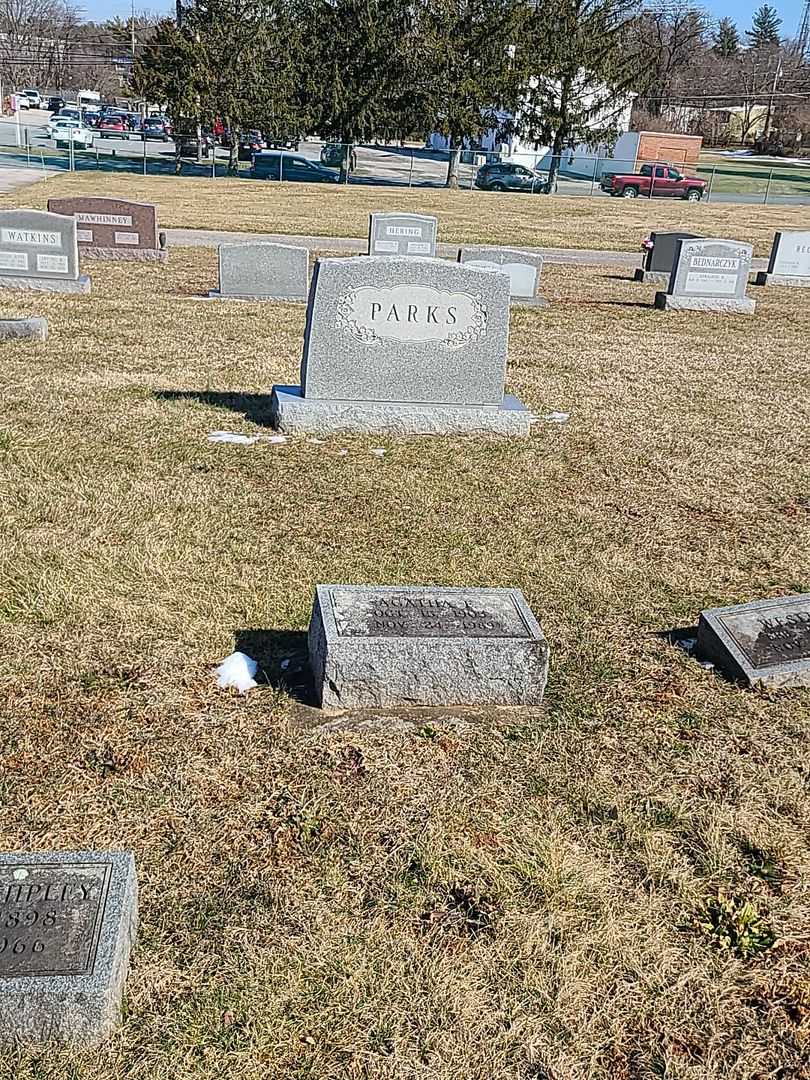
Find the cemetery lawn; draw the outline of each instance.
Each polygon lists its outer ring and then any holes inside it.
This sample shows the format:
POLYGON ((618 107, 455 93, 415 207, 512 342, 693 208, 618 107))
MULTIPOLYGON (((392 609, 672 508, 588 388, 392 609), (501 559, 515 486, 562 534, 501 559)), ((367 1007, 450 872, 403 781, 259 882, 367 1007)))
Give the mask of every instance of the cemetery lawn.
POLYGON ((654 229, 674 229, 752 242, 757 256, 769 255, 774 232, 779 228, 810 229, 810 206, 790 207, 712 203, 690 204, 680 200, 627 200, 604 197, 548 197, 434 189, 404 189, 358 186, 339 187, 233 179, 137 177, 90 171, 58 176, 0 196, 0 207, 18 206, 46 209, 48 197, 90 195, 130 198, 157 204, 161 228, 186 228, 343 237, 368 237, 368 213, 381 209, 431 213, 439 216, 441 242, 495 243, 518 246, 640 251, 642 240, 654 229))
MULTIPOLYGON (((755 318, 653 312, 653 288, 626 282, 614 268, 548 268, 542 276, 549 309, 513 312, 508 388, 539 414, 570 413, 567 423, 538 422, 529 440, 340 438, 234 445, 208 442, 212 430, 263 434, 271 384, 297 381, 304 307, 194 301, 217 282, 215 251, 176 249, 167 266, 91 263, 92 297, 3 293, 4 314, 46 314, 52 334, 46 344, 8 343, 0 354, 0 836, 2 850, 133 849, 139 870, 141 923, 122 1030, 101 1051, 2 1052, 2 1080, 315 1080, 648 1080, 806 1080, 809 1046, 810 691, 742 691, 665 639, 670 629, 694 626, 700 608, 810 590, 810 438, 810 295, 800 290, 758 290, 755 318), (543 707, 327 716, 308 706, 301 662, 314 585, 325 582, 520 586, 551 641, 552 669, 543 707), (267 682, 244 698, 215 688, 212 667, 237 647, 260 659, 267 682)), ((269 194, 267 227, 279 226, 289 199, 269 194)), ((617 242, 615 210, 606 203, 608 247, 617 242)), ((341 227, 360 223, 360 199, 341 227)))

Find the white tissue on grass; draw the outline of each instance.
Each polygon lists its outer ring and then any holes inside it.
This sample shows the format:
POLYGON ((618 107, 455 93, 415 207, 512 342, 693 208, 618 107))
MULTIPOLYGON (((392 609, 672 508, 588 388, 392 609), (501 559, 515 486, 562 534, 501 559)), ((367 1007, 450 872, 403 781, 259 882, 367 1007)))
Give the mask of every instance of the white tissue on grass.
POLYGON ((543 419, 550 422, 559 423, 564 423, 568 421, 570 414, 566 412, 554 411, 544 415, 543 419))
POLYGON ((386 450, 383 448, 373 448, 371 452, 376 456, 381 457, 386 454, 386 450))
POLYGON ((284 444, 288 441, 288 437, 284 435, 265 436, 264 440, 272 444, 284 444))
POLYGON ((254 678, 258 667, 258 663, 242 652, 237 651, 225 658, 216 670, 218 688, 234 688, 243 694, 258 685, 254 678))
POLYGON ((215 431, 208 434, 208 441, 219 443, 233 443, 243 445, 251 445, 258 441, 259 436, 251 436, 225 431, 215 431))
POLYGON ((320 445, 324 443, 324 440, 315 437, 307 438, 307 442, 314 445, 320 445))
POLYGON ((340 456, 344 456, 348 455, 348 449, 341 449, 337 451, 340 456))

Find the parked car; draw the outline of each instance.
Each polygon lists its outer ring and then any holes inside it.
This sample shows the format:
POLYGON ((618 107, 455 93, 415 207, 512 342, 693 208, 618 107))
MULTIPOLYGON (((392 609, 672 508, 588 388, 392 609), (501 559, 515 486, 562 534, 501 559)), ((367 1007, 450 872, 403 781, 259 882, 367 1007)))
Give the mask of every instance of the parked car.
POLYGON ((50 118, 45 127, 46 135, 49 138, 55 138, 58 132, 69 127, 78 127, 83 126, 79 119, 69 117, 57 116, 50 118))
POLYGON ((64 98, 60 96, 52 96, 48 98, 47 105, 47 110, 53 114, 57 113, 64 107, 66 103, 64 98))
POLYGON ((268 149, 290 150, 296 152, 298 151, 300 144, 300 138, 295 136, 268 136, 267 140, 265 144, 268 149))
POLYGON ((480 167, 477 172, 475 182, 476 187, 486 191, 503 192, 507 191, 537 193, 544 191, 546 184, 546 177, 537 170, 532 170, 522 165, 508 162, 494 162, 480 167))
POLYGON ((147 139, 160 140, 164 142, 168 141, 170 137, 170 128, 167 122, 160 118, 152 117, 148 117, 143 123, 141 129, 142 138, 147 139))
POLYGON ((254 154, 252 167, 249 174, 251 178, 306 182, 339 183, 339 174, 320 164, 297 154, 274 150, 267 150, 254 154))
POLYGON ((640 195, 667 198, 679 198, 694 202, 700 201, 708 184, 702 178, 685 176, 670 164, 648 164, 641 167, 638 173, 630 174, 603 174, 600 184, 601 189, 615 197, 636 198, 640 195))
MULTIPOLYGON (((337 143, 328 143, 323 145, 320 154, 320 160, 323 165, 338 167, 342 165, 344 158, 344 145, 337 143)), ((356 150, 351 148, 349 167, 350 171, 356 171, 356 150)))
POLYGON ((42 106, 42 99, 39 91, 32 89, 27 89, 20 92, 18 99, 19 107, 29 109, 40 109, 42 106))
POLYGON ((85 149, 91 149, 94 143, 94 132, 82 124, 70 121, 58 125, 53 136, 57 147, 73 145, 85 149))
MULTIPOLYGON (((197 134, 182 134, 175 136, 176 143, 179 147, 180 156, 197 158, 198 150, 197 134)), ((209 132, 202 132, 202 139, 201 156, 207 158, 215 148, 216 144, 214 136, 209 132)))
POLYGON ((238 160, 243 161, 248 161, 252 160, 254 154, 259 153, 266 148, 266 144, 260 132, 253 131, 242 134, 239 139, 238 154, 238 160))
POLYGON ((120 138, 124 138, 128 137, 128 128, 123 116, 108 114, 101 117, 98 124, 98 133, 100 138, 116 137, 120 138))
POLYGON ((81 122, 82 118, 81 111, 78 107, 72 106, 65 106, 60 109, 57 115, 57 118, 63 118, 76 120, 77 122, 81 122))

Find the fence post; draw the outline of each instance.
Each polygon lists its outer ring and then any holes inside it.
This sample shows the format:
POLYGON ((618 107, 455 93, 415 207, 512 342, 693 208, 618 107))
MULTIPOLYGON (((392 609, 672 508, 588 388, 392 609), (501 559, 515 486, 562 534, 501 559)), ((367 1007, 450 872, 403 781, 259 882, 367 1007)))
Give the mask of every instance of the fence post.
POLYGON ((769 174, 764 196, 764 204, 767 204, 773 178, 774 169, 772 167, 769 174))
POLYGON ((279 182, 283 181, 283 159, 284 153, 283 149, 280 150, 279 165, 279 182))
POLYGON ((216 141, 211 148, 212 170, 212 179, 216 179, 216 141))
POLYGON ((596 183, 596 176, 598 168, 599 162, 599 158, 595 157, 594 161, 594 165, 593 174, 591 181, 590 194, 592 196, 594 192, 594 188, 596 183))
POLYGON ((715 179, 716 173, 716 166, 713 166, 712 168, 708 186, 706 194, 706 201, 709 202, 713 191, 713 187, 715 179))
POLYGON ((147 174, 147 141, 146 136, 147 135, 143 134, 143 173, 145 177, 147 174))
POLYGON ((408 183, 409 189, 412 185, 412 181, 414 164, 414 153, 411 149, 408 183))

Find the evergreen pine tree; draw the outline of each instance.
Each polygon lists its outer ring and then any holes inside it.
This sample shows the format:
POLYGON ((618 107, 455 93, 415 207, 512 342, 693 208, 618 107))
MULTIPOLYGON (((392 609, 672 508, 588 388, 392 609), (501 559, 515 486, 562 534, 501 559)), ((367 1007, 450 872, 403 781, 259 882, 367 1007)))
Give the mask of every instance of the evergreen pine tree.
POLYGON ((739 53, 741 44, 736 24, 729 18, 722 18, 719 22, 714 37, 713 51, 717 55, 724 58, 729 58, 735 56, 739 53))
POLYGON ((778 46, 780 42, 779 29, 783 20, 779 17, 776 9, 765 3, 755 13, 752 20, 752 28, 746 34, 750 46, 754 49, 760 49, 771 46, 778 46))

